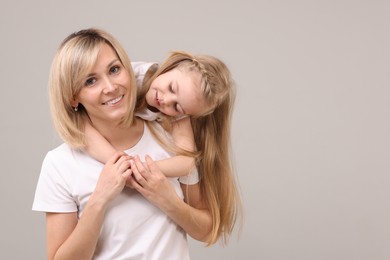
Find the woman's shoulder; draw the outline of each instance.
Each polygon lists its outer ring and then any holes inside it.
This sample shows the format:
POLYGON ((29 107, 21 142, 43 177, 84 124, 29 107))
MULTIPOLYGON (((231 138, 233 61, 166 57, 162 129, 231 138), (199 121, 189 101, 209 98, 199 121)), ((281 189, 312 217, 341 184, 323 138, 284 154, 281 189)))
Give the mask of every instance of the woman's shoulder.
POLYGON ((65 143, 63 143, 58 146, 47 152, 45 159, 47 161, 66 161, 73 158, 74 159, 75 157, 80 155, 84 153, 81 150, 73 149, 67 144, 65 143))
POLYGON ((61 154, 72 153, 70 152, 74 149, 71 149, 69 145, 65 143, 63 143, 54 148, 49 151, 48 150, 48 154, 61 154))
POLYGON ((131 62, 132 67, 134 72, 134 75, 136 80, 136 84, 139 89, 142 87, 144 79, 148 77, 148 73, 153 73, 154 69, 154 68, 158 67, 158 63, 154 62, 131 62))

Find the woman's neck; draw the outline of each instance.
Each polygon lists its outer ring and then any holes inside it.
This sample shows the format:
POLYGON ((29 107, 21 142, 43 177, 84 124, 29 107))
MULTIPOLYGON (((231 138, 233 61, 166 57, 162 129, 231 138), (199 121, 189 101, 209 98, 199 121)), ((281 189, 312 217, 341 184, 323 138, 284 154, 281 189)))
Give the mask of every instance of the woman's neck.
POLYGON ((116 150, 121 151, 127 150, 137 144, 141 138, 143 134, 144 128, 143 130, 144 125, 142 120, 138 118, 134 118, 133 124, 129 127, 121 127, 116 124, 108 125, 107 123, 103 124, 95 123, 94 121, 94 126, 100 133, 116 150))

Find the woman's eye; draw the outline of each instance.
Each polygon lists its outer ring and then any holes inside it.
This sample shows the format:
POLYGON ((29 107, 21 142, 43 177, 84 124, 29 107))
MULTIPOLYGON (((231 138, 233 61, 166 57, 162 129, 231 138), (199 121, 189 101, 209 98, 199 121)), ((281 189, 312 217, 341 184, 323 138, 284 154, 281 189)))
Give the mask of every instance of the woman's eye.
POLYGON ((89 86, 93 85, 96 81, 96 79, 94 78, 90 78, 85 81, 85 86, 89 86))
POLYGON ((118 73, 120 69, 119 66, 112 66, 114 67, 110 68, 110 73, 114 74, 118 73))

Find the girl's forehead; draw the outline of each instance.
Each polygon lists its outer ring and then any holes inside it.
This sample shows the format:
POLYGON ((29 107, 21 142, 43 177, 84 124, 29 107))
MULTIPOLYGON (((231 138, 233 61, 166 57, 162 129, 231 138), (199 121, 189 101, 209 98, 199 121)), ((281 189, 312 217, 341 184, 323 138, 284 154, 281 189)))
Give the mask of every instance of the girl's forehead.
POLYGON ((184 69, 176 68, 176 73, 178 74, 183 78, 189 79, 193 81, 193 83, 199 84, 201 82, 202 76, 200 72, 196 70, 192 70, 187 68, 188 69, 184 69))
POLYGON ((176 69, 182 72, 182 73, 189 74, 197 75, 201 75, 200 71, 197 68, 193 67, 188 64, 183 64, 185 65, 179 65, 179 66, 174 69, 176 69))

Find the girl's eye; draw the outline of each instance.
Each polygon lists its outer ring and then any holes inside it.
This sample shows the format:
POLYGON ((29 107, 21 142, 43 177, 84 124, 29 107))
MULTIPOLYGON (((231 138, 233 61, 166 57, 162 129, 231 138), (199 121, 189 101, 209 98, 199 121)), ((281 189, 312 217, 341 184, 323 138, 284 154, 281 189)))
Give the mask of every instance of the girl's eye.
POLYGON ((115 74, 119 72, 120 68, 119 66, 114 66, 110 68, 110 73, 115 74))
MULTIPOLYGON (((170 83, 169 87, 169 91, 172 93, 174 93, 172 85, 170 83)), ((176 106, 175 105, 175 107, 176 107, 176 106)))
POLYGON ((180 103, 176 103, 174 107, 175 111, 180 114, 183 115, 184 115, 184 113, 182 109, 179 104, 180 103))
POLYGON ((94 78, 88 78, 85 82, 85 86, 92 86, 96 81, 96 79, 94 78))

